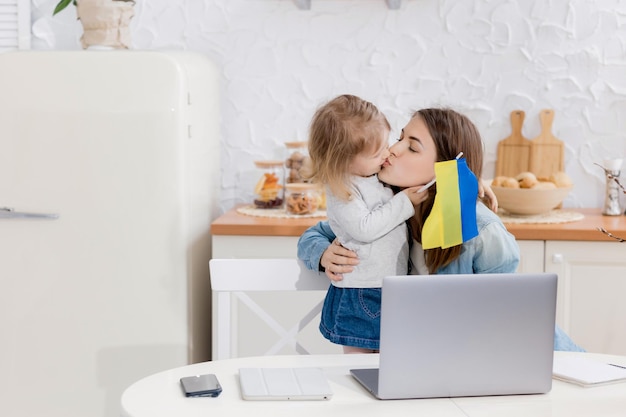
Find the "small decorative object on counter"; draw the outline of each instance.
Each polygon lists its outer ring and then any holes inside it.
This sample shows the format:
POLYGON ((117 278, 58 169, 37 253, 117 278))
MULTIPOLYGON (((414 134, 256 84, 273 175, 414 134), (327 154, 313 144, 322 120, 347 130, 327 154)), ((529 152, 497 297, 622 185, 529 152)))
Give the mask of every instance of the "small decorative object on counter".
POLYGON ((622 213, 620 206, 620 186, 619 181, 620 171, 622 163, 622 159, 613 159, 609 160, 604 160, 603 167, 605 171, 606 179, 606 189, 604 207, 601 214, 611 216, 621 215, 622 213))
POLYGON ((291 183, 285 185, 286 189, 285 197, 286 205, 286 212, 295 215, 303 215, 312 214, 316 212, 320 206, 321 200, 320 188, 317 184, 303 183, 291 183))
POLYGON ((285 145, 287 149, 287 154, 285 162, 285 184, 294 183, 300 183, 305 182, 301 171, 305 161, 309 158, 308 151, 307 142, 286 142, 285 145))
POLYGON ((72 4, 76 7, 76 14, 83 27, 83 33, 80 39, 83 48, 95 50, 128 49, 131 45, 130 21, 134 15, 135 0, 60 0, 54 9, 53 16, 72 4))
POLYGON ((283 173, 283 161, 277 160, 269 160, 267 161, 255 161, 255 164, 261 173, 260 177, 256 184, 254 191, 256 195, 254 202, 255 207, 262 209, 275 209, 282 208, 283 204, 283 187, 282 183, 283 173))

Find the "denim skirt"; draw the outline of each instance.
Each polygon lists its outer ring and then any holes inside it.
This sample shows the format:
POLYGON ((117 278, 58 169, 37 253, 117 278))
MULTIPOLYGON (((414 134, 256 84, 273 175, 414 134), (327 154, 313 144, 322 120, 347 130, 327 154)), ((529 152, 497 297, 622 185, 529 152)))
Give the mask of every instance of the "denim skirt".
POLYGON ((330 285, 323 306, 321 315, 320 330, 323 336, 333 343, 345 346, 349 346, 367 349, 379 349, 380 331, 381 288, 340 288, 330 285))

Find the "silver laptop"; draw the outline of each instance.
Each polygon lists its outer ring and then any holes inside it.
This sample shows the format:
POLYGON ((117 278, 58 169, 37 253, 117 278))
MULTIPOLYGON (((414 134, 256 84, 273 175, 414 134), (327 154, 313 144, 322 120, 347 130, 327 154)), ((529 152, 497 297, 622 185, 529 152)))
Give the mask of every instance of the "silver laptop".
POLYGON ((350 372, 360 383, 379 399, 425 398, 546 393, 551 390, 557 283, 557 274, 540 273, 536 274, 485 274, 463 275, 399 276, 384 278, 382 290, 380 354, 379 369, 354 369, 350 372))

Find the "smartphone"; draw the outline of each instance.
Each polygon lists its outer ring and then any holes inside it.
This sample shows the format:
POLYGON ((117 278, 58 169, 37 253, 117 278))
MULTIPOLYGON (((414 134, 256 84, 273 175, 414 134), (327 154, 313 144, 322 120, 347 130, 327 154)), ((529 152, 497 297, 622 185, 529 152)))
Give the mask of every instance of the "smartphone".
POLYGON ((206 374, 204 375, 199 375, 180 378, 181 385, 187 397, 217 397, 222 392, 222 388, 215 374, 206 374))

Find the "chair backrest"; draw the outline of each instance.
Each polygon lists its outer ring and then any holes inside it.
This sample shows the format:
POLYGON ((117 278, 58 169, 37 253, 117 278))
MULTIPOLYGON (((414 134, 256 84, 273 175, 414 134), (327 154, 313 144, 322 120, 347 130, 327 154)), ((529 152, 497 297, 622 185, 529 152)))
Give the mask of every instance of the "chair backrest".
POLYGON ((284 347, 290 345, 299 353, 307 354, 309 353, 296 339, 297 334, 320 313, 323 302, 324 292, 328 289, 329 280, 323 273, 308 270, 301 261, 294 259, 212 259, 209 263, 210 267, 211 287, 213 292, 212 343, 212 359, 217 360, 238 356, 238 338, 237 303, 242 303, 277 334, 279 339, 270 349, 261 353, 267 355, 276 354, 284 347), (292 328, 286 329, 264 308, 254 301, 252 292, 271 292, 318 291, 316 303, 312 309, 307 308, 304 313, 288 311, 282 313, 296 321, 292 328))

